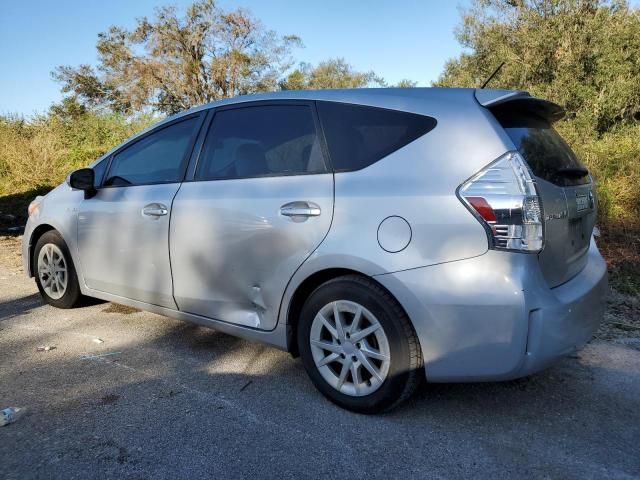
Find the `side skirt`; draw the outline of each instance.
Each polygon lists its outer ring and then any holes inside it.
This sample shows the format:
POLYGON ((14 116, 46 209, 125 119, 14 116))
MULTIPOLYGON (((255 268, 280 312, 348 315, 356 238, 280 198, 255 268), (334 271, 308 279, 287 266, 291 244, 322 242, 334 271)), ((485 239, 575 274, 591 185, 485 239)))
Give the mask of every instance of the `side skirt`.
POLYGON ((216 330, 236 337, 269 345, 277 348, 281 350, 287 351, 286 330, 286 326, 280 321, 274 330, 270 331, 264 331, 252 328, 232 324, 202 316, 188 313, 139 301, 83 287, 81 292, 85 295, 107 301, 154 313, 216 330))

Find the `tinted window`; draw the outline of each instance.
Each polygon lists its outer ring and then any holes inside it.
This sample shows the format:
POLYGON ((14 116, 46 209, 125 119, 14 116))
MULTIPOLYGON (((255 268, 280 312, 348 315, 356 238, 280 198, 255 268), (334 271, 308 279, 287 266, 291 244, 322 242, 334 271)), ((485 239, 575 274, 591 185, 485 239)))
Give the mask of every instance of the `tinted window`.
POLYGON ((266 105, 218 111, 215 115, 207 136, 200 158, 196 178, 200 180, 241 178, 273 175, 282 175, 325 172, 326 170, 315 126, 311 107, 304 105, 266 105))
POLYGON ((567 144, 548 122, 539 117, 531 115, 522 115, 509 111, 493 112, 516 147, 528 164, 534 175, 560 186, 564 186, 584 184, 590 181, 587 171, 567 144))
POLYGON ((194 117, 161 129, 147 136, 121 151, 114 156, 104 185, 112 186, 139 185, 157 183, 171 183, 181 181, 188 154, 187 150, 195 133, 195 129, 198 118, 194 117))
POLYGON ((430 117, 398 111, 330 102, 318 102, 318 109, 329 150, 332 165, 336 171, 358 170, 370 165, 411 142, 423 135, 435 127, 437 121, 430 117))

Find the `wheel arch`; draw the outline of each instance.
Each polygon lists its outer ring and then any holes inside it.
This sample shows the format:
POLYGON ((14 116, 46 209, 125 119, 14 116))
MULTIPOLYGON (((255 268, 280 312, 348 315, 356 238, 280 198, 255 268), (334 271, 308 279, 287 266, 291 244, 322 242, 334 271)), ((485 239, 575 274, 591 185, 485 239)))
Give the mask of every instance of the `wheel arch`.
POLYGON ((36 245, 38 241, 45 233, 53 230, 58 231, 55 227, 50 224, 46 223, 42 223, 37 226, 33 231, 30 236, 29 240, 28 257, 28 272, 29 277, 34 277, 33 266, 33 262, 34 250, 36 245))
POLYGON ((299 350, 297 342, 297 331, 300 313, 306 300, 313 291, 321 285, 330 280, 340 277, 351 275, 356 275, 367 279, 375 283, 391 295, 402 309, 412 323, 407 311, 392 293, 383 285, 371 276, 359 271, 347 268, 326 268, 312 273, 305 278, 296 288, 288 304, 288 308, 286 314, 286 335, 287 349, 293 357, 299 357, 299 350))

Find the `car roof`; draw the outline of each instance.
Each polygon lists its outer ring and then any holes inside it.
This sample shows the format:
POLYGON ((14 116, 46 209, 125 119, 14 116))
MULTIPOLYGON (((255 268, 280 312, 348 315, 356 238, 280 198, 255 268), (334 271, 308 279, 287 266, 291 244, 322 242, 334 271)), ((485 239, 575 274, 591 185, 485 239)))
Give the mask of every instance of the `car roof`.
POLYGON ((394 96, 413 97, 417 96, 422 98, 447 96, 452 95, 463 95, 475 89, 463 88, 439 88, 435 87, 429 88, 415 87, 417 88, 363 88, 308 90, 288 90, 236 96, 232 98, 211 102, 196 108, 210 108, 225 105, 257 101, 280 100, 302 100, 335 101, 349 103, 373 96, 394 96))
POLYGON ((327 101, 375 106, 381 101, 386 108, 392 108, 396 103, 398 110, 404 110, 407 104, 412 98, 424 101, 453 101, 465 98, 479 103, 484 106, 497 102, 501 102, 512 97, 518 97, 529 96, 528 92, 513 90, 437 87, 424 87, 402 88, 385 87, 380 88, 323 89, 319 90, 290 90, 242 95, 215 101, 188 109, 168 117, 153 126, 153 128, 187 115, 209 109, 224 106, 261 101, 281 101, 292 100, 327 101))
MULTIPOLYGON (((170 116, 158 122, 126 140, 123 144, 131 141, 158 127, 194 113, 217 107, 261 101, 284 101, 289 100, 328 101, 380 107, 418 113, 422 113, 419 106, 432 101, 446 108, 449 104, 471 102, 485 106, 497 102, 502 102, 511 98, 529 96, 527 92, 511 90, 460 88, 436 87, 415 87, 413 88, 364 88, 309 90, 289 90, 236 96, 232 98, 224 99, 197 106, 170 116)), ((118 146, 99 158, 94 164, 111 154, 118 146)))
MULTIPOLYGON (((207 109, 221 106, 261 101, 296 100, 321 101, 328 101, 359 104, 363 103, 368 104, 377 97, 419 98, 426 100, 470 96, 477 90, 473 88, 420 87, 413 88, 362 88, 340 89, 306 90, 290 90, 242 95, 231 98, 216 101, 192 108, 173 117, 207 109)), ((490 98, 502 97, 506 94, 523 93, 509 90, 501 90, 485 89, 482 94, 490 98)))

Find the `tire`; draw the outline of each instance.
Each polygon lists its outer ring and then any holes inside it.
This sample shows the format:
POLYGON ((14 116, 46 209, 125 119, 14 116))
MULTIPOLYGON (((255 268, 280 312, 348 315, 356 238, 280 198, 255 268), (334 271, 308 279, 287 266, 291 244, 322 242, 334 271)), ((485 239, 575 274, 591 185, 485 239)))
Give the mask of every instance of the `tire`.
POLYGON ((388 411, 410 397, 424 377, 422 354, 417 336, 409 319, 400 305, 387 291, 374 281, 358 275, 349 275, 330 280, 313 291, 302 308, 297 335, 298 346, 305 369, 316 387, 325 397, 343 408, 360 413, 370 414, 388 411), (337 309, 343 331, 341 340, 339 328, 335 320, 337 309))
POLYGON ((34 275, 37 287, 46 303, 58 308, 67 309, 78 306, 83 298, 81 293, 75 268, 66 243, 57 231, 52 230, 43 234, 36 243, 32 261, 34 275), (51 262, 48 258, 53 258, 56 268, 52 276, 51 272, 51 262), (66 269, 66 272, 62 272, 62 268, 66 269), (41 268, 43 264, 47 266, 41 268), (60 287, 64 284, 64 288, 60 287))

